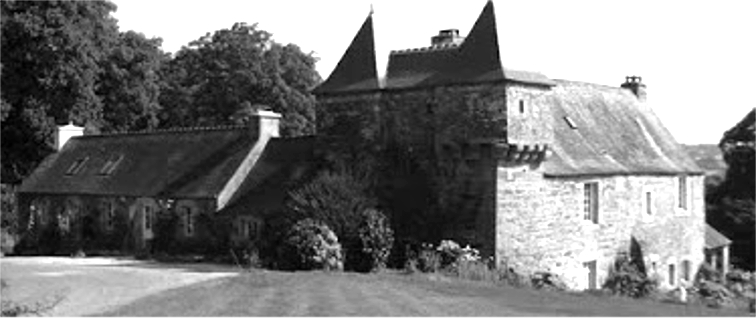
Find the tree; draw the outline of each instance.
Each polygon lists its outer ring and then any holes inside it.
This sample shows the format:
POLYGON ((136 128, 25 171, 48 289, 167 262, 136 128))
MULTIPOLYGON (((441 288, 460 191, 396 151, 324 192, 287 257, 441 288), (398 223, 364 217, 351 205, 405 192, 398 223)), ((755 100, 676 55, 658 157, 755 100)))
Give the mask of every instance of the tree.
POLYGON ((164 72, 166 78, 165 89, 160 101, 164 108, 161 114, 162 126, 191 126, 224 125, 238 122, 240 111, 255 105, 267 105, 284 116, 281 124, 282 136, 292 136, 314 133, 314 114, 315 98, 308 91, 321 80, 314 68, 315 58, 310 54, 304 54, 295 44, 283 45, 272 40, 270 33, 257 29, 256 25, 237 23, 230 29, 224 29, 204 36, 182 48, 170 62, 164 72))
POLYGON ((4 183, 15 183, 28 174, 52 149, 54 142, 52 137, 55 125, 70 122, 99 129, 103 122, 101 98, 96 94, 97 79, 101 72, 99 63, 104 60, 110 47, 117 41, 118 35, 116 20, 109 15, 117 7, 108 1, 2 1, 0 5, 1 37, 2 54, 0 61, 2 72, 0 95, 2 110, 2 175, 4 183))
POLYGON ((756 153, 756 110, 752 110, 742 120, 724 134, 719 146, 728 165, 725 179, 721 184, 713 186, 707 188, 707 222, 734 241, 732 247, 733 262, 736 266, 751 270, 755 268, 754 252, 756 245, 756 238, 754 234, 756 229, 756 215, 754 193, 754 183, 756 176, 754 169, 754 153, 756 153))
POLYGON ((162 40, 158 38, 148 39, 142 34, 130 31, 118 34, 118 41, 111 49, 106 59, 101 63, 103 72, 99 79, 97 93, 102 97, 103 105, 103 131, 130 131, 154 128, 158 125, 159 99, 162 82, 160 70, 162 66, 169 58, 160 48, 162 40))

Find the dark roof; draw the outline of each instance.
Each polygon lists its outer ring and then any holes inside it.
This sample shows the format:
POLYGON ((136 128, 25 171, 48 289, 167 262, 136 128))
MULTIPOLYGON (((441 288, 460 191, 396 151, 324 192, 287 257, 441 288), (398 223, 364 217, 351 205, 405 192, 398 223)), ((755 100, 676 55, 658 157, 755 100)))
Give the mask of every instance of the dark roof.
POLYGON ((726 237, 708 224, 706 224, 705 233, 705 248, 710 249, 730 245, 732 241, 726 237))
POLYGON ((332 73, 327 80, 313 90, 314 93, 334 93, 350 91, 362 91, 380 89, 377 73, 374 43, 374 38, 372 18, 372 13, 365 21, 332 73))
POLYGON ((557 86, 552 88, 552 107, 555 141, 552 147, 553 155, 544 162, 545 175, 557 177, 562 176, 636 174, 698 174, 702 172, 688 154, 674 139, 647 104, 640 102, 629 90, 593 84, 557 80, 557 86), (569 126, 565 117, 569 117, 576 126, 575 130, 569 126))
POLYGON ((306 137, 279 139, 271 140, 267 145, 264 153, 229 203, 221 212, 226 213, 242 214, 259 213, 272 207, 280 207, 285 200, 288 192, 298 186, 302 185, 307 178, 315 171, 316 165, 314 152, 315 144, 315 137, 306 137))
POLYGON ((218 194, 257 141, 257 130, 244 127, 220 127, 212 129, 192 129, 107 135, 80 136, 70 139, 60 151, 43 162, 21 185, 19 192, 27 193, 76 194, 132 196, 167 196, 177 198, 212 198, 218 194), (123 157, 109 176, 101 175, 101 171, 109 159, 123 157), (87 158, 80 171, 72 175, 65 175, 72 165, 82 158, 87 158))
POLYGON ((451 44, 390 52, 386 76, 380 83, 375 74, 375 59, 372 24, 372 19, 368 18, 338 65, 326 81, 313 92, 317 94, 350 92, 384 88, 389 89, 419 88, 455 84, 469 84, 505 80, 529 84, 550 86, 555 84, 541 73, 510 70, 503 68, 500 60, 497 30, 493 2, 488 1, 469 34, 461 45, 451 44))

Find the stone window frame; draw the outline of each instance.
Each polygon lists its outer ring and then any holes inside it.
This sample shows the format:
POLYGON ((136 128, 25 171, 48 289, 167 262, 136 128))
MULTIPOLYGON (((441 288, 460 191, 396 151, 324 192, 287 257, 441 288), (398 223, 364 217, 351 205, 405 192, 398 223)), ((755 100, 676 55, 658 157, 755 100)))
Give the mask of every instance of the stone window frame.
POLYGON ((658 212, 655 205, 656 200, 655 198, 653 188, 644 186, 641 193, 641 208, 640 212, 643 220, 647 222, 653 220, 658 212))
POLYGON ((692 209, 692 185, 689 176, 685 175, 679 175, 674 177, 674 210, 677 215, 689 215, 692 209), (681 192, 684 192, 685 198, 681 198, 681 192), (681 181, 684 181, 684 186, 681 186, 681 181), (685 207, 680 207, 682 203, 685 207))
POLYGON ((154 217, 153 208, 152 206, 148 204, 144 204, 142 207, 142 211, 144 228, 146 230, 152 231, 154 224, 154 217))
POLYGON ((583 222, 595 225, 600 224, 600 187, 600 183, 597 181, 586 181, 581 183, 581 194, 583 198, 583 222))
POLYGON ((679 272, 678 276, 678 281, 681 279, 685 281, 687 283, 691 282, 693 274, 692 266, 692 262, 690 257, 683 257, 680 262, 680 265, 678 271, 679 272))
POLYGON ((107 232, 113 231, 115 224, 116 212, 115 214, 116 208, 115 199, 107 199, 102 202, 103 208, 103 219, 104 227, 107 232))

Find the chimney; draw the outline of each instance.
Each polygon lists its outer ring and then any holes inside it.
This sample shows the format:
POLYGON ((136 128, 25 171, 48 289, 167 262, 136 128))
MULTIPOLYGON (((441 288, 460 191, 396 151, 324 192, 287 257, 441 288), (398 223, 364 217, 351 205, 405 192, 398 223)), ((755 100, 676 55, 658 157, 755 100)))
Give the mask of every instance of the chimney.
POLYGON ((258 119, 252 122, 253 127, 257 126, 259 138, 275 138, 280 137, 279 130, 279 123, 282 115, 272 111, 259 109, 252 115, 258 119))
POLYGON ((438 35, 431 38, 432 46, 441 46, 445 45, 452 44, 458 45, 464 42, 464 38, 459 35, 459 29, 447 29, 445 30, 441 30, 438 35))
POLYGON ((646 102, 646 85, 642 83, 642 78, 639 76, 627 76, 625 82, 621 86, 622 88, 629 89, 637 98, 641 102, 646 102))
POLYGON ((69 124, 65 126, 60 126, 56 127, 55 134, 55 150, 60 151, 70 138, 84 135, 84 127, 75 126, 70 121, 69 124))

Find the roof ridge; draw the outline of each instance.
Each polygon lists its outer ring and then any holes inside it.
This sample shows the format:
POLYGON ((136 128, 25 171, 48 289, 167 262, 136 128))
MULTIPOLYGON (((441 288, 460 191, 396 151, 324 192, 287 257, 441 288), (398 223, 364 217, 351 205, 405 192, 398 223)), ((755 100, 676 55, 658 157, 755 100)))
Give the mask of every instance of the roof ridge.
POLYGON ((446 44, 427 46, 428 47, 413 48, 394 50, 390 51, 390 55, 399 54, 421 53, 433 51, 437 51, 457 49, 461 46, 461 43, 446 43, 446 44))
POLYGON ((603 84, 595 83, 580 81, 573 80, 559 79, 551 79, 554 81, 558 83, 573 84, 577 84, 588 85, 596 87, 599 87, 611 89, 623 90, 623 88, 618 86, 614 86, 603 84))
POLYGON ((250 125, 218 125, 216 126, 202 126, 180 127, 174 127, 162 129, 151 129, 135 131, 112 132, 80 136, 83 137, 103 137, 120 136, 143 135, 151 135, 177 133, 188 133, 206 131, 213 131, 236 130, 249 129, 250 125))

